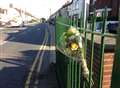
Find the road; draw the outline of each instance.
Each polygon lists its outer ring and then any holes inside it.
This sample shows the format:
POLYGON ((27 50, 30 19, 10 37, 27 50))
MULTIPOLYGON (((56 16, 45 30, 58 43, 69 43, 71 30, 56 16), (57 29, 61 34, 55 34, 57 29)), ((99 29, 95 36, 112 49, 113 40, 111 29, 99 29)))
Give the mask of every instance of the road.
POLYGON ((33 26, 25 28, 24 30, 15 31, 12 31, 12 29, 8 32, 9 31, 5 32, 0 31, 1 35, 2 36, 6 36, 4 37, 6 38, 2 37, 3 38, 0 45, 0 80, 1 80, 0 84, 0 88, 41 88, 57 88, 57 82, 55 76, 54 70, 52 67, 51 62, 55 62, 55 48, 54 28, 46 23, 42 24, 37 24, 33 26))

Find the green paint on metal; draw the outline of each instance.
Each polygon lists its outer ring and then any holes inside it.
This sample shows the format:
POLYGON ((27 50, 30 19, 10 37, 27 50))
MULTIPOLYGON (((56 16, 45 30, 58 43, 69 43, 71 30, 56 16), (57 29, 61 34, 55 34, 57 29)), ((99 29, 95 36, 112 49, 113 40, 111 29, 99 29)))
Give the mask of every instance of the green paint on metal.
POLYGON ((120 6, 119 9, 119 27, 117 31, 117 40, 116 45, 117 43, 116 48, 115 57, 114 61, 113 70, 112 77, 111 88, 119 88, 120 86, 120 6))
POLYGON ((72 82, 71 85, 72 83, 72 88, 74 88, 74 60, 72 58, 72 82))
POLYGON ((93 22, 92 27, 91 41, 91 52, 90 56, 91 54, 90 63, 90 68, 89 81, 89 88, 93 87, 92 86, 92 74, 93 70, 91 69, 93 69, 93 65, 94 53, 94 33, 93 32, 95 31, 96 27, 96 13, 94 9, 94 13, 92 19, 92 24, 93 22))
MULTIPOLYGON (((71 18, 69 20, 68 16, 67 18, 63 17, 56 17, 56 43, 57 51, 59 51, 59 53, 57 52, 56 68, 57 68, 59 75, 60 80, 61 78, 62 87, 60 88, 92 88, 92 84, 94 80, 92 75, 93 71, 94 53, 94 35, 100 35, 101 37, 101 41, 100 60, 100 67, 99 80, 98 84, 99 88, 102 88, 103 73, 104 67, 103 69, 104 63, 104 39, 106 36, 109 37, 115 37, 117 36, 105 33, 106 29, 107 14, 107 10, 105 8, 103 19, 103 26, 102 31, 101 33, 95 32, 96 26, 96 14, 94 10, 94 12, 91 24, 92 24, 91 28, 90 29, 92 30, 87 30, 87 27, 86 28, 82 28, 84 27, 84 23, 83 18, 81 13, 81 18, 80 20, 71 18), (76 59, 71 57, 67 55, 62 51, 60 50, 61 46, 60 43, 62 42, 64 43, 65 41, 61 37, 66 31, 70 26, 75 26, 80 31, 81 35, 84 35, 84 49, 82 49, 83 55, 84 53, 83 57, 86 59, 87 58, 86 53, 87 55, 87 45, 88 47, 87 38, 87 33, 90 33, 91 35, 91 53, 89 59, 90 57, 90 61, 89 72, 90 72, 88 81, 83 78, 82 71, 81 65, 76 59), (78 20, 80 23, 80 25, 78 25, 78 20)), ((117 55, 118 54, 120 54, 120 38, 120 34, 118 37, 119 42, 118 40, 116 52, 116 56, 118 58, 120 58, 120 55, 117 55), (118 49, 119 47, 119 51, 118 49)), ((120 61, 116 59, 117 60, 113 63, 115 64, 119 62, 120 62, 120 61)), ((118 66, 116 65, 113 67, 115 68, 118 66)), ((115 75, 116 72, 114 72, 113 75, 115 75)), ((113 78, 114 79, 116 77, 113 77, 113 78)), ((112 83, 114 86, 113 82, 112 83)), ((87 25, 87 21, 86 24, 87 25)), ((119 72, 118 74, 120 74, 119 72)))
POLYGON ((77 88, 80 88, 81 80, 80 81, 81 77, 81 67, 79 63, 78 63, 77 67, 78 65, 78 71, 77 84, 77 88))
POLYGON ((102 33, 101 40, 101 44, 100 57, 101 58, 100 65, 100 72, 99 79, 98 88, 102 88, 103 75, 104 65, 104 40, 105 36, 104 35, 106 31, 106 27, 107 17, 108 13, 107 12, 107 8, 105 8, 105 11, 103 13, 103 24, 102 33))

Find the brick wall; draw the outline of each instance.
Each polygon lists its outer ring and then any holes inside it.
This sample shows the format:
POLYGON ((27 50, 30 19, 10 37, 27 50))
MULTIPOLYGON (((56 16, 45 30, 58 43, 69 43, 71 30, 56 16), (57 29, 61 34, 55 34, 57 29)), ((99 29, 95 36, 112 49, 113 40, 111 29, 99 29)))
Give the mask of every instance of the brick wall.
POLYGON ((111 82, 112 70, 114 57, 114 53, 112 52, 107 52, 109 53, 105 53, 104 56, 104 71, 103 75, 104 73, 103 80, 103 88, 110 88, 111 82))
MULTIPOLYGON (((110 88, 111 82, 112 71, 114 56, 114 46, 113 45, 109 45, 108 48, 106 44, 106 46, 104 56, 104 68, 103 72, 104 76, 103 74, 103 79, 102 84, 103 82, 102 88, 110 88)), ((92 88, 98 88, 98 82, 100 70, 100 58, 101 60, 100 55, 100 43, 95 42, 94 45, 94 58, 93 69, 93 73, 94 87, 92 88)), ((91 42, 92 41, 88 40, 88 42, 87 46, 88 44, 87 49, 87 58, 88 68, 90 63, 91 48, 91 42)))
MULTIPOLYGON (((118 0, 96 0, 96 1, 95 5, 96 9, 102 9, 106 7, 107 5, 108 8, 112 8, 112 10, 109 14, 110 19, 111 18, 115 18, 118 19, 118 14, 119 8, 118 10, 120 1, 118 0)), ((90 0, 90 11, 92 11, 92 6, 91 8, 93 0, 90 0)))

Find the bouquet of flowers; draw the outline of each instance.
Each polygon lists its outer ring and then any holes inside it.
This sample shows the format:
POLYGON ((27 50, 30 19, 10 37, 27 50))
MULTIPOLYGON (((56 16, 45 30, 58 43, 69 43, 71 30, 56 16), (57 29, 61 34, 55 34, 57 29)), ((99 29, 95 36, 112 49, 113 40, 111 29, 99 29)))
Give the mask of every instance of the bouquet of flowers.
POLYGON ((78 60, 81 64, 83 70, 83 74, 84 78, 88 80, 89 78, 89 71, 87 66, 86 59, 84 57, 84 49, 83 45, 82 36, 81 36, 79 31, 74 27, 70 27, 65 33, 64 32, 60 39, 61 41, 61 47, 64 52, 65 53, 70 56, 78 60))

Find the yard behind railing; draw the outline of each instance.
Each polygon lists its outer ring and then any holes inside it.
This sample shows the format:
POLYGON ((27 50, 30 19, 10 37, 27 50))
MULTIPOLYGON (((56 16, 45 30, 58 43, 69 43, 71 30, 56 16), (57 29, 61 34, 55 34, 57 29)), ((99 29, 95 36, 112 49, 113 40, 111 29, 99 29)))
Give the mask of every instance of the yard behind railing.
MULTIPOLYGON (((90 24, 91 26, 89 30, 87 28, 83 28, 82 20, 75 19, 73 20, 67 17, 61 17, 63 16, 56 17, 56 50, 56 64, 57 76, 59 80, 60 86, 60 88, 95 88, 94 86, 96 83, 98 88, 103 88, 102 85, 103 77, 104 63, 104 59, 105 37, 109 37, 116 38, 116 35, 112 34, 106 33, 106 29, 107 15, 107 8, 106 8, 102 15, 102 28, 101 32, 96 32, 96 14, 95 10, 94 13, 90 18, 91 20, 89 22, 90 24), (87 64, 89 69, 90 74, 89 77, 89 82, 86 81, 83 76, 82 73, 81 63, 79 63, 76 59, 71 57, 64 53, 61 46, 60 45, 61 42, 64 42, 60 40, 60 38, 64 32, 66 32, 70 26, 73 26, 77 28, 80 32, 83 37, 84 41, 84 56, 86 60, 87 58, 87 46, 91 46, 90 58, 89 64, 87 64), (95 35, 99 35, 101 37, 100 48, 99 53, 100 51, 100 62, 98 78, 98 82, 97 82, 93 79, 94 73, 93 69, 94 57, 95 52, 94 51, 94 43, 95 35), (91 36, 91 45, 88 45, 88 34, 92 35, 91 36), (78 22, 79 20, 79 25, 77 24, 78 22), (91 81, 92 79, 93 81, 93 82, 91 81)), ((87 25, 88 22, 87 21, 86 24, 87 25)))

